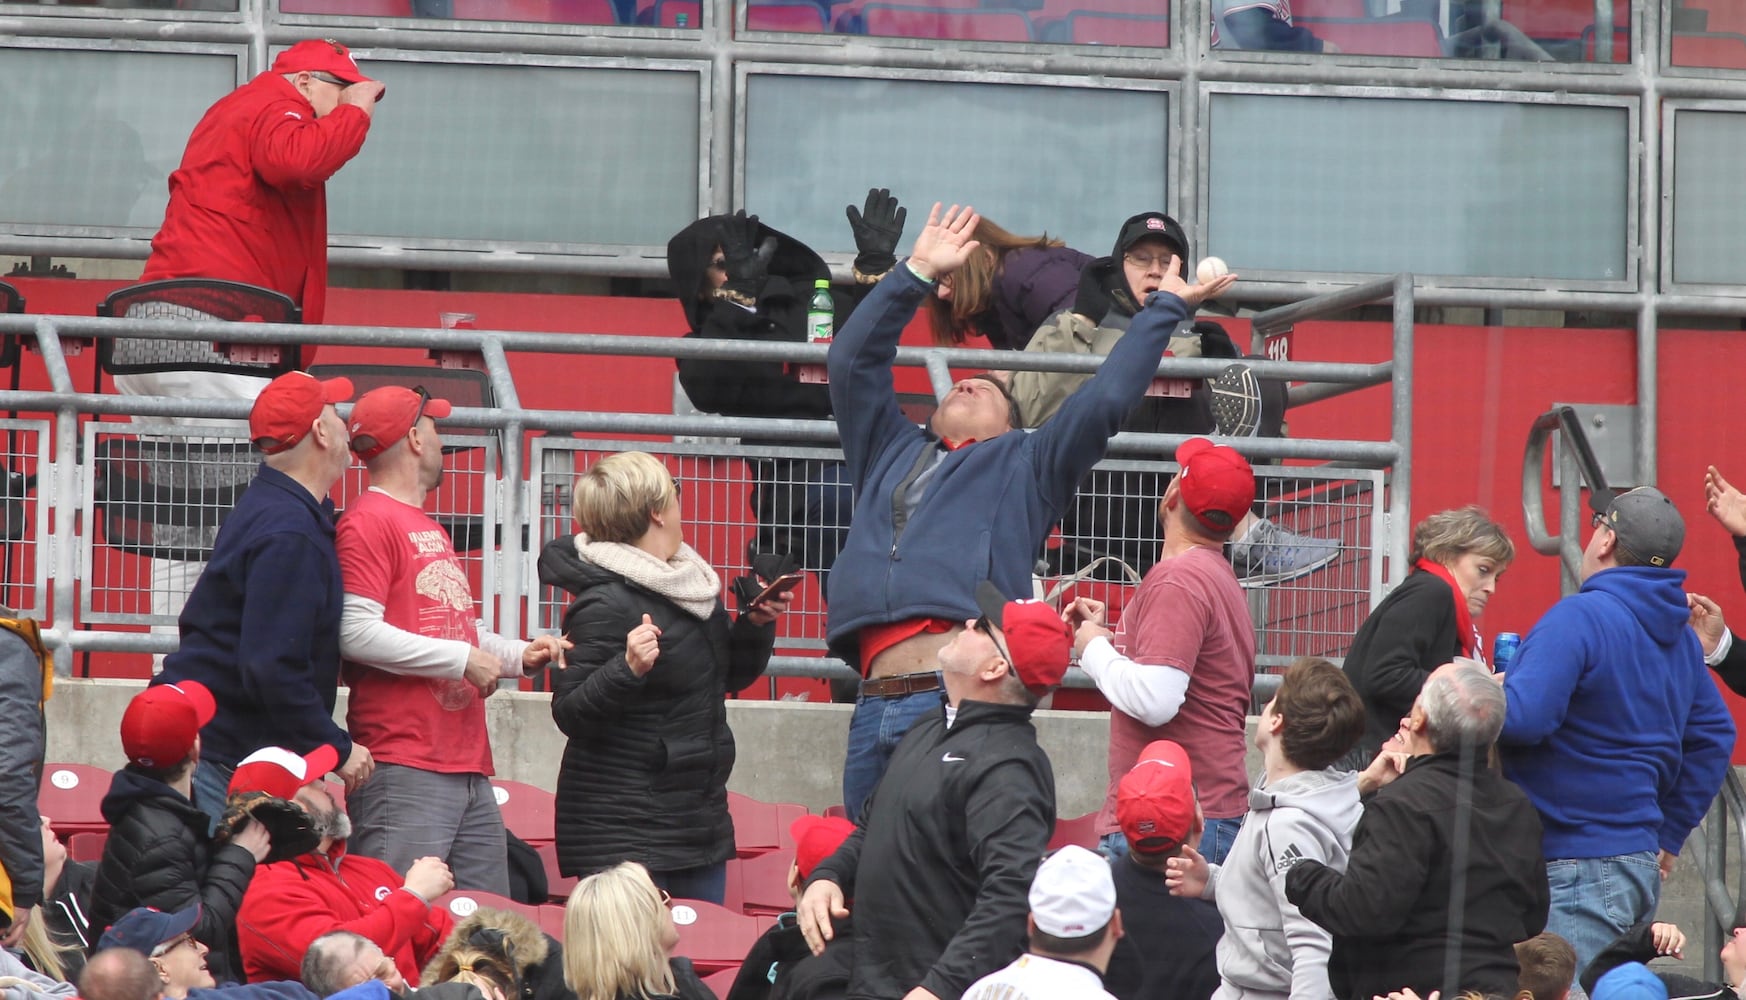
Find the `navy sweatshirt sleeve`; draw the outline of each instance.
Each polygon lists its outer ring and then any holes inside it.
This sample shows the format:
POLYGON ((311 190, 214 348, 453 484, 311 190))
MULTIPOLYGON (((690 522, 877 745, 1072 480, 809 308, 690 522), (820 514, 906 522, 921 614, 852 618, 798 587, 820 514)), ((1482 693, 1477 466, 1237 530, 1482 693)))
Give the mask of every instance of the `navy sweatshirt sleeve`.
POLYGON ((897 442, 923 433, 903 416, 895 392, 892 367, 901 333, 932 286, 915 275, 905 262, 892 269, 854 311, 831 344, 828 360, 831 399, 845 456, 857 496, 864 490, 866 473, 880 452, 897 442))
POLYGON ((1064 402, 1054 417, 1029 436, 1024 445, 1035 455, 1039 487, 1052 506, 1059 510, 1069 503, 1083 478, 1107 451, 1108 443, 1152 381, 1171 334, 1190 316, 1190 308, 1178 295, 1162 292, 1154 294, 1124 335, 1120 337, 1096 373, 1064 402))
POLYGON ((340 584, 332 575, 332 557, 321 552, 314 538, 282 531, 266 538, 252 556, 247 567, 236 664, 240 683, 253 705, 272 706, 285 732, 297 734, 302 745, 289 747, 303 753, 325 743, 334 746, 343 764, 351 752, 352 742, 323 703, 311 671, 317 607, 303 595, 327 592, 340 584))

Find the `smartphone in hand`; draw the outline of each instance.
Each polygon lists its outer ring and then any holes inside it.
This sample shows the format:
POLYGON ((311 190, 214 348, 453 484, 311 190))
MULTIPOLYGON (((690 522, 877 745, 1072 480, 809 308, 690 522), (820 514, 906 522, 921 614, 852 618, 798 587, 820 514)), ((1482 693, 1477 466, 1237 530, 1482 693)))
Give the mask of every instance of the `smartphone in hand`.
POLYGON ((805 578, 804 572, 796 571, 791 573, 785 574, 772 581, 750 602, 750 606, 755 607, 760 606, 779 594, 784 595, 790 592, 801 584, 805 578))

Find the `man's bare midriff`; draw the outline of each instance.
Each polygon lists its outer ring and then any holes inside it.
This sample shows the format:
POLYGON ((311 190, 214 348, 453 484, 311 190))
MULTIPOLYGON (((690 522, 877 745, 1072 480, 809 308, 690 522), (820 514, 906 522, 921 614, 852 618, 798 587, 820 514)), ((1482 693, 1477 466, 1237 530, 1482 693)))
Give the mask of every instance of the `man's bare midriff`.
POLYGON ((870 680, 939 670, 938 654, 964 627, 956 626, 944 633, 924 632, 904 640, 884 650, 872 661, 867 675, 870 680))

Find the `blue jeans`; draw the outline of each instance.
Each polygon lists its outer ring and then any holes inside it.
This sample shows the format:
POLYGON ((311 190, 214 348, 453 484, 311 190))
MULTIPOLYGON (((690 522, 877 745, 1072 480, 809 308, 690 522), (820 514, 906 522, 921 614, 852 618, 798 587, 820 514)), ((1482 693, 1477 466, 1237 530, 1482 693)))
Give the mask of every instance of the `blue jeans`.
MULTIPOLYGON (((1222 864, 1228 855, 1236 835, 1242 824, 1243 817, 1223 819, 1207 819, 1202 839, 1196 848, 1209 863, 1222 864)), ((1118 830, 1104 835, 1099 842, 1099 851, 1107 857, 1118 858, 1128 853, 1128 845, 1124 835, 1118 830)))
POLYGON ((851 821, 859 818, 863 807, 886 770, 895 747, 914 724, 928 714, 941 711, 944 697, 943 689, 894 697, 858 697, 850 726, 843 778, 844 804, 851 821))
POLYGON ((203 759, 197 764, 192 777, 193 802, 196 807, 207 814, 211 821, 209 832, 216 829, 218 819, 223 815, 228 797, 228 786, 234 773, 234 767, 210 760, 203 759))
POLYGON ((1550 894, 1550 909, 1546 930, 1564 937, 1575 949, 1579 974, 1600 951, 1636 923, 1649 918, 1656 911, 1661 883, 1657 855, 1653 852, 1640 852, 1617 857, 1549 860, 1546 867, 1550 894))
POLYGON ((677 871, 650 871, 650 877, 656 886, 667 891, 675 899, 701 900, 721 905, 725 898, 726 862, 677 871))

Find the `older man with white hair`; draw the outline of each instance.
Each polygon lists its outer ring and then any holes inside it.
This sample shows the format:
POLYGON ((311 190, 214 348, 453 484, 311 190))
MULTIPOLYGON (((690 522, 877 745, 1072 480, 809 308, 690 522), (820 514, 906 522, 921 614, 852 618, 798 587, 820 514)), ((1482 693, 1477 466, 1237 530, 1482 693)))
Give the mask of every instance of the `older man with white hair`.
POLYGON ((1407 987, 1423 996, 1440 989, 1446 997, 1466 990, 1513 996, 1520 973, 1513 945, 1544 930, 1549 902, 1539 816, 1525 793, 1487 767, 1487 756, 1504 722, 1504 694, 1487 669, 1467 660, 1440 667, 1429 676, 1399 730, 1360 779, 1360 790, 1376 789, 1357 825, 1345 874, 1306 858, 1290 866, 1285 885, 1288 900, 1334 936, 1328 975, 1336 997, 1384 996, 1407 987))

